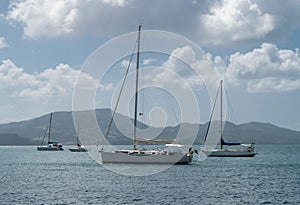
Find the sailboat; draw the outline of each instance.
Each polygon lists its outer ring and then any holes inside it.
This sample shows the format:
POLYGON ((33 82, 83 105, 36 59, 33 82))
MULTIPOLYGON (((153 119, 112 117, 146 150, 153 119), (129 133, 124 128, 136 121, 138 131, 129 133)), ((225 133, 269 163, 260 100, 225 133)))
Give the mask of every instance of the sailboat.
POLYGON ((42 141, 41 145, 37 147, 37 150, 40 151, 63 151, 62 144, 58 142, 49 140, 51 139, 51 132, 52 116, 53 115, 51 112, 50 116, 49 127, 48 125, 47 131, 46 131, 42 141), (47 132, 48 130, 48 138, 47 145, 42 145, 46 136, 47 132))
MULTIPOLYGON (((139 164, 187 164, 192 162, 193 155, 193 151, 190 147, 188 150, 185 150, 185 146, 180 144, 174 140, 165 140, 145 139, 137 137, 137 127, 138 93, 138 87, 139 65, 139 58, 141 26, 139 24, 138 32, 136 64, 135 95, 135 105, 133 133, 133 149, 125 149, 112 151, 108 151, 100 150, 102 161, 102 163, 116 163, 139 164), (150 150, 138 149, 138 143, 153 144, 163 144, 169 149, 155 150, 150 150)), ((108 137, 110 127, 108 129, 106 137, 108 137)), ((113 120, 114 113, 112 117, 113 120)))
MULTIPOLYGON (((212 149, 207 149, 203 148, 202 151, 205 154, 209 157, 251 157, 255 156, 256 153, 254 151, 255 147, 254 146, 254 141, 250 144, 244 144, 236 142, 226 142, 223 138, 223 129, 222 118, 222 114, 223 108, 222 110, 223 105, 222 98, 223 82, 221 79, 219 88, 220 92, 220 109, 221 107, 220 116, 220 131, 221 135, 220 144, 220 148, 212 149)), ((211 123, 211 118, 208 124, 208 125, 206 133, 205 140, 207 139, 208 131, 210 127, 211 123)), ((216 97, 217 98, 218 96, 218 92, 216 97)))
MULTIPOLYGON (((70 148, 68 149, 72 152, 87 152, 87 149, 80 143, 79 138, 77 135, 77 147, 75 148, 70 148)), ((79 136, 79 123, 78 125, 78 131, 77 132, 79 136)))

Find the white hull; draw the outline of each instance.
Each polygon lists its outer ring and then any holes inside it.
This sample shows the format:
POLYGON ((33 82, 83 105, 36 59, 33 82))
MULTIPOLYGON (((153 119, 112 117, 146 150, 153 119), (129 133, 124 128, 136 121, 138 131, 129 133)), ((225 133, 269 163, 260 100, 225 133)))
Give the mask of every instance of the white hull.
POLYGON ((107 152, 101 151, 102 161, 102 163, 117 163, 138 164, 188 164, 192 162, 192 159, 193 155, 191 154, 174 153, 170 154, 140 154, 142 153, 135 154, 131 154, 119 152, 107 152))
POLYGON ((59 147, 51 147, 45 146, 41 146, 36 148, 38 149, 36 150, 41 151, 63 151, 63 148, 59 147))
POLYGON ((213 150, 202 150, 202 152, 206 154, 209 157, 251 157, 255 156, 256 153, 255 152, 251 150, 251 151, 240 149, 217 149, 213 150))

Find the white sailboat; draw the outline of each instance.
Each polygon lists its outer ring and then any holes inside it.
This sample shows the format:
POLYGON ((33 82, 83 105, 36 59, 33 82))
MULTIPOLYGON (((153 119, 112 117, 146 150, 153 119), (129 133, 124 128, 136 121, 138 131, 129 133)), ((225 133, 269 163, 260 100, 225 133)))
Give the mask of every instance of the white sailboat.
POLYGON ((79 143, 77 143, 77 147, 75 148, 70 148, 68 149, 72 152, 87 152, 87 150, 84 146, 79 143))
MULTIPOLYGON (((75 148, 70 148, 68 149, 72 152, 87 152, 88 150, 84 147, 85 146, 81 144, 79 140, 79 136, 78 137, 77 135, 77 147, 75 148)), ((79 134, 79 123, 78 125, 78 131, 77 129, 78 136, 79 134)))
MULTIPOLYGON (((233 142, 225 142, 223 138, 223 129, 222 118, 222 114, 223 108, 222 110, 223 105, 222 98, 223 85, 223 81, 221 79, 220 84, 220 89, 219 87, 220 93, 220 110, 221 108, 220 115, 220 131, 221 135, 220 144, 220 148, 212 149, 203 148, 202 151, 205 154, 209 157, 251 157, 255 156, 256 153, 254 151, 255 147, 253 142, 250 144, 245 144, 233 142)), ((210 128, 210 122, 209 122, 206 134, 205 139, 206 140, 209 128, 210 128)), ((218 92, 216 97, 217 98, 218 96, 218 92)))
POLYGON ((50 119, 48 129, 47 128, 48 134, 48 138, 47 145, 42 145, 44 141, 45 137, 47 133, 46 131, 43 139, 41 145, 37 147, 37 150, 40 151, 63 151, 64 149, 62 148, 62 144, 58 142, 54 141, 51 141, 51 132, 52 116, 52 112, 50 115, 50 119))
MULTIPOLYGON (((102 150, 100 151, 102 160, 102 163, 117 163, 140 164, 187 164, 192 162, 193 155, 193 151, 191 149, 181 150, 186 147, 179 144, 174 140, 153 140, 138 138, 137 135, 137 116, 138 94, 138 87, 139 65, 139 57, 141 25, 140 24, 138 31, 138 35, 136 71, 136 79, 135 86, 136 84, 135 101, 134 126, 133 141, 133 149, 127 149, 111 151, 110 152, 102 150), (138 143, 155 144, 163 144, 169 149, 157 150, 142 150, 138 149, 138 143), (176 150, 172 150, 172 148, 176 148, 176 150)), ((109 125, 108 131, 106 137, 108 137, 110 127, 109 125)))

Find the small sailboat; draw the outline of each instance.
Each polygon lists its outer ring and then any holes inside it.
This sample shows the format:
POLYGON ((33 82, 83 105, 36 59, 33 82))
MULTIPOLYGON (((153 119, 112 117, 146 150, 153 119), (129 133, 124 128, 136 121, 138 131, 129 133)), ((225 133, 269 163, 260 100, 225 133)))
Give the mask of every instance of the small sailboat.
POLYGON ((51 141, 51 132, 52 116, 53 115, 51 112, 50 117, 49 125, 44 135, 41 145, 37 147, 37 150, 40 151, 63 151, 62 144, 58 142, 54 141, 51 141), (48 132, 48 136, 47 145, 43 145, 43 143, 47 134, 47 130, 48 132))
MULTIPOLYGON (((213 149, 209 149, 203 148, 202 151, 205 154, 209 157, 251 157, 255 156, 256 153, 254 151, 255 147, 254 146, 254 141, 250 144, 245 144, 234 142, 226 142, 223 138, 223 134, 222 109, 223 105, 222 98, 223 82, 221 79, 219 88, 220 92, 220 109, 221 107, 220 115, 220 131, 221 135, 220 144, 220 148, 213 149)), ((205 139, 206 140, 208 135, 208 131, 210 127, 211 123, 211 119, 210 121, 207 128, 205 139)), ((218 96, 218 92, 216 97, 217 98, 218 96)))
MULTIPOLYGON (((79 140, 79 138, 77 135, 77 147, 75 148, 70 148, 68 149, 72 152, 87 152, 87 150, 84 146, 84 145, 81 144, 79 140)), ((77 132, 79 136, 79 123, 78 125, 78 129, 77 132)))
MULTIPOLYGON (((133 133, 133 149, 125 149, 121 150, 109 151, 100 150, 102 161, 102 163, 117 163, 140 164, 187 164, 192 162, 193 152, 191 148, 187 149, 184 145, 179 144, 176 140, 167 140, 145 139, 137 137, 137 129, 138 97, 138 87, 139 65, 139 57, 141 25, 140 24, 138 31, 138 38, 136 63, 135 96, 135 105, 133 133), (138 149, 138 143, 149 144, 162 144, 166 146, 166 148, 161 150, 152 149, 150 150, 138 149), (177 148, 175 150, 171 148, 177 148)), ((110 127, 109 125, 107 132, 106 137, 108 137, 110 127)), ((115 110, 112 117, 112 120, 115 112, 115 110)))
POLYGON ((87 152, 87 150, 84 146, 79 143, 77 143, 77 148, 70 148, 68 149, 72 152, 87 152))

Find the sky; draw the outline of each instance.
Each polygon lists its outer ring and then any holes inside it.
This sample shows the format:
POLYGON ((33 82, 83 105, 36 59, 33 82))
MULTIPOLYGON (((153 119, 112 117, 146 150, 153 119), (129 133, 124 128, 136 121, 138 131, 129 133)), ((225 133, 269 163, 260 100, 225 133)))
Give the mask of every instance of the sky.
MULTIPOLYGON (((136 0, 1 0, 0 5, 0 123, 16 122, 37 117, 50 112, 72 110, 74 90, 79 74, 84 72, 87 60, 92 58, 98 48, 109 43, 121 35, 136 31, 139 24, 143 25, 142 30, 153 30, 169 32, 186 38, 203 50, 202 57, 209 59, 218 76, 223 79, 230 106, 234 112, 231 120, 238 124, 254 121, 269 123, 300 131, 300 56, 299 52, 300 42, 300 23, 300 0, 187 0, 183 1, 175 0, 155 1, 136 0)), ((146 69, 141 71, 141 83, 156 85, 144 90, 141 100, 143 109, 142 111, 147 123, 160 126, 166 115, 173 115, 174 121, 168 119, 167 124, 175 124, 183 111, 188 113, 186 121, 196 122, 198 118, 188 103, 181 105, 177 98, 185 98, 187 87, 191 89, 199 103, 200 123, 208 121, 214 95, 202 85, 210 86, 205 76, 198 77, 190 67, 200 68, 201 59, 193 46, 187 45, 175 45, 169 54, 145 52, 141 57, 141 66, 146 69), (164 88, 169 87, 180 91, 177 97, 164 88), (189 66, 179 60, 187 59, 189 66), (181 109, 181 106, 190 107, 190 110, 181 109), (184 80, 178 80, 174 73, 184 80), (169 86, 159 88, 163 84, 169 86)), ((95 108, 111 107, 112 96, 116 96, 129 61, 129 56, 123 56, 118 61, 113 62, 101 82, 94 76, 89 73, 84 73, 85 85, 97 85, 97 93, 95 99, 95 108)), ((132 110, 132 95, 124 109, 132 110)), ((132 50, 135 42, 130 40, 128 50, 132 50)), ((218 80, 209 78, 209 82, 218 84, 218 80)), ((119 112, 127 113, 121 107, 119 112)), ((129 77, 133 81, 132 70, 129 77)), ((158 45, 164 47, 164 41, 158 45)), ((143 40, 143 31, 140 38, 143 40)))

